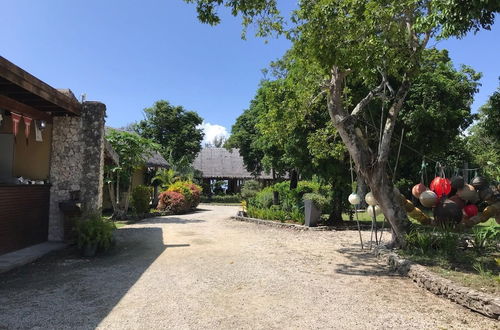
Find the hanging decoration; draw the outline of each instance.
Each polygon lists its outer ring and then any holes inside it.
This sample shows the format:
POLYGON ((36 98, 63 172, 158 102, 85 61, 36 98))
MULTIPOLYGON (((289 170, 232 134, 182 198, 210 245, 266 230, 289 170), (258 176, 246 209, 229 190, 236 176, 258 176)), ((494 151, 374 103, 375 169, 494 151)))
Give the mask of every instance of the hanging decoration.
POLYGON ((451 191, 451 183, 449 179, 443 177, 437 176, 431 182, 429 187, 432 191, 436 193, 436 195, 440 198, 444 196, 449 194, 451 191))
POLYGON ((451 180, 451 184, 452 188, 458 190, 463 188, 465 184, 465 181, 463 177, 461 176, 453 176, 451 180))
POLYGON ((416 185, 412 188, 412 194, 415 198, 419 198, 422 193, 429 189, 422 183, 420 183, 416 185))
POLYGON ((479 199, 479 197, 478 192, 474 189, 473 185, 465 184, 463 188, 457 191, 457 195, 464 200, 472 203, 476 203, 479 199))
POLYGON ((22 115, 12 112, 11 111, 12 124, 12 128, 15 142, 18 132, 19 128, 19 124, 22 118, 22 115))
POLYGON ((359 195, 355 193, 351 193, 348 198, 349 203, 352 205, 359 205, 361 201, 361 199, 359 195))
POLYGON ((371 217, 375 217, 380 214, 382 213, 381 209, 378 205, 372 206, 374 205, 369 205, 367 208, 367 212, 371 217))
POLYGON ((478 213, 478 207, 474 204, 469 204, 464 207, 464 210, 463 210, 467 217, 469 217, 469 218, 477 215, 478 213))
POLYGON ((30 128, 31 126, 32 118, 25 116, 23 116, 23 118, 25 126, 25 131, 26 143, 28 146, 29 140, 30 128))
POLYGON ((438 198, 437 195, 433 191, 429 190, 427 190, 420 194, 419 200, 421 204, 425 207, 429 207, 427 208, 434 207, 437 203, 438 198))
POLYGON ((378 203, 376 199, 374 197, 371 191, 365 195, 365 200, 368 205, 373 206, 377 205, 378 203))

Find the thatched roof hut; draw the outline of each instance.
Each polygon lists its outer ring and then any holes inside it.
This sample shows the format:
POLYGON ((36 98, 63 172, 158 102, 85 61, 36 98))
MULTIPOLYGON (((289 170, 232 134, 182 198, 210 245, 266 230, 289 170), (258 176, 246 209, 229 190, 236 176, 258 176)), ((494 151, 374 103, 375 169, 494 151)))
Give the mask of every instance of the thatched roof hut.
POLYGON ((203 179, 218 179, 222 180, 235 179, 243 180, 248 179, 255 179, 272 180, 272 175, 264 173, 256 177, 249 172, 245 167, 242 156, 240 154, 238 149, 234 149, 228 150, 224 148, 204 148, 199 153, 193 163, 193 167, 203 173, 203 179))

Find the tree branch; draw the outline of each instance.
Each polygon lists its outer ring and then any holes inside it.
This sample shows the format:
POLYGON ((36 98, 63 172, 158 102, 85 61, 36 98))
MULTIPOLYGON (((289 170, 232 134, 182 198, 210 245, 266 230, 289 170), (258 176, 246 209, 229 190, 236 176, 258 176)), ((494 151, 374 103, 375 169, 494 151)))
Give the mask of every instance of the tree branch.
POLYGON ((368 93, 356 106, 351 113, 352 116, 357 116, 369 103, 383 88, 385 84, 385 79, 383 79, 381 83, 375 88, 368 93))
POLYGON ((390 145, 397 117, 399 112, 402 107, 404 101, 408 92, 410 86, 410 82, 407 75, 405 73, 402 83, 397 92, 392 105, 389 111, 384 128, 377 159, 377 163, 383 164, 387 163, 390 149, 390 145))

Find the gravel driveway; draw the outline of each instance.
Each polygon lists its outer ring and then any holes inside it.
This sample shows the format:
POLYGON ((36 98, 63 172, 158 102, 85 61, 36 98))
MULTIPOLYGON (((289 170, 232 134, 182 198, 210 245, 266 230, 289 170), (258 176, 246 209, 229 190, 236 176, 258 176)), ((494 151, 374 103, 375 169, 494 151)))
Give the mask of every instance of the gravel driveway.
MULTIPOLYGON (((67 251, 49 256, 35 263, 0 276, 0 328, 73 328, 152 329, 166 328, 187 329, 213 328, 236 329, 307 329, 311 328, 348 329, 386 328, 405 329, 498 329, 498 323, 418 288, 410 280, 392 274, 368 254, 360 251, 356 232, 298 232, 233 221, 228 219, 238 208, 232 207, 200 205, 201 210, 193 214, 148 219, 117 231, 118 245, 106 255, 92 260, 81 259, 67 251)), ((366 240, 370 232, 364 232, 366 240)))

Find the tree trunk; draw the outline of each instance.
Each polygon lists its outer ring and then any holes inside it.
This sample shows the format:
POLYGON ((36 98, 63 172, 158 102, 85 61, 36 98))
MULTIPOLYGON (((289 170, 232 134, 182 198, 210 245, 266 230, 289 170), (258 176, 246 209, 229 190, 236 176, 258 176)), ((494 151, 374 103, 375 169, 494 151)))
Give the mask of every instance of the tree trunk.
POLYGON ((132 187, 132 176, 130 176, 129 184, 127 190, 126 195, 125 193, 124 209, 123 207, 124 214, 127 214, 129 206, 130 198, 132 187))
POLYGON ((280 201, 279 200, 279 192, 277 191, 273 191, 273 205, 279 205, 280 201))
POLYGON ((365 197, 368 192, 368 188, 363 176, 358 173, 357 176, 357 193, 360 198, 361 201, 358 207, 361 209, 366 209, 367 205, 366 200, 365 202, 365 197))
POLYGON ((296 169, 292 169, 290 173, 290 190, 295 189, 297 188, 298 182, 298 173, 296 169))
POLYGON ((394 196, 392 184, 386 173, 387 164, 390 148, 390 144, 397 116, 409 89, 409 82, 405 77, 394 98, 387 116, 379 149, 377 154, 371 149, 365 137, 357 124, 357 116, 380 89, 381 85, 374 89, 362 100, 358 103, 351 114, 344 108, 342 98, 343 85, 344 79, 350 70, 341 71, 339 67, 334 66, 331 71, 330 85, 327 97, 328 101, 328 110, 333 124, 347 148, 354 162, 357 171, 365 180, 377 200, 382 211, 393 229, 393 235, 391 245, 395 247, 405 246, 405 236, 410 224, 405 211, 400 202, 399 196, 394 196))

